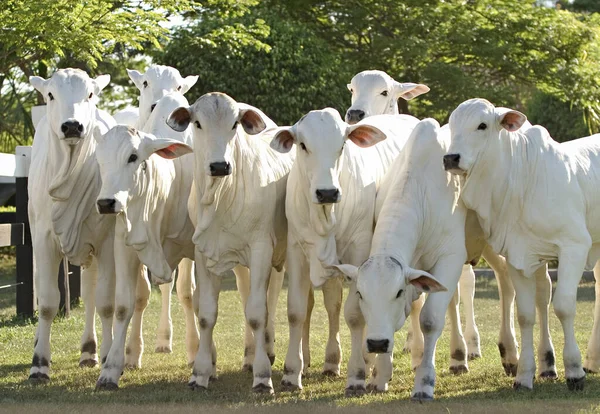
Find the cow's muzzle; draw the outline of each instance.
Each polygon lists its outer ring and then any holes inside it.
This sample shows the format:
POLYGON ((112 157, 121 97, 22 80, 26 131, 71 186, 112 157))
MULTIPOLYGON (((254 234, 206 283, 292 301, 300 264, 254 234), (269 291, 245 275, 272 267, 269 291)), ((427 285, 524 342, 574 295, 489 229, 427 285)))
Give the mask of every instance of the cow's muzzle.
POLYGON ((364 118, 365 116, 365 112, 361 110, 348 110, 346 114, 346 122, 349 124, 354 124, 358 122, 364 118))
POLYGON ((388 351, 389 344, 389 340, 387 339, 367 339, 366 341, 368 353, 387 353, 388 351))
POLYGON ((84 128, 80 122, 76 121, 65 121, 61 126, 61 131, 64 135, 65 138, 81 138, 84 128))
POLYGON ((228 162, 214 162, 209 165, 210 173, 211 176, 226 176, 231 174, 232 172, 231 164, 228 162))
POLYGON ((337 203, 340 201, 341 197, 339 189, 335 188, 336 189, 318 189, 315 191, 317 202, 320 204, 326 204, 337 203))
POLYGON ((97 200, 97 208, 99 213, 102 214, 114 214, 116 213, 115 208, 116 203, 116 199, 112 198, 108 198, 104 199, 101 199, 97 200))
POLYGON ((444 155, 443 160, 444 169, 447 171, 455 170, 459 170, 460 156, 460 154, 446 154, 448 155, 444 155))

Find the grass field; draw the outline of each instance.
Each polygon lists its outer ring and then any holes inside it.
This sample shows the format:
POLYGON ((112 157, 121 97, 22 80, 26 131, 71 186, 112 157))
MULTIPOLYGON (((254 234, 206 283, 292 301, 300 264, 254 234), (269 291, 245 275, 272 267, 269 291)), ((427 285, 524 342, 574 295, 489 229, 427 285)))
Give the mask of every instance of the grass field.
MULTIPOLYGON (((79 341, 83 326, 83 310, 76 308, 69 319, 56 319, 53 326, 51 381, 46 385, 31 385, 27 380, 32 353, 35 323, 14 318, 14 288, 0 290, 0 412, 33 412, 52 413, 89 412, 109 413, 222 412, 226 411, 279 413, 330 412, 493 413, 555 413, 567 412, 600 413, 600 376, 588 376, 585 391, 576 393, 569 392, 564 381, 562 366, 562 333, 559 322, 553 314, 551 322, 560 380, 553 382, 536 381, 533 391, 512 391, 512 379, 504 375, 496 346, 499 311, 497 288, 494 280, 480 277, 477 281, 476 314, 481 336, 483 358, 470 363, 470 372, 458 378, 448 373, 449 353, 449 335, 445 331, 438 344, 437 358, 438 376, 434 403, 420 404, 409 401, 414 376, 410 368, 410 356, 397 352, 394 359, 394 374, 388 394, 347 399, 343 396, 345 368, 349 347, 349 335, 344 323, 342 333, 344 356, 342 377, 333 379, 320 376, 327 330, 325 314, 320 292, 316 293, 316 303, 311 330, 312 368, 304 382, 304 391, 292 394, 278 392, 287 344, 286 291, 282 291, 277 316, 276 358, 273 373, 276 394, 272 397, 255 396, 250 390, 251 375, 240 370, 243 351, 243 315, 234 280, 227 280, 221 295, 218 321, 215 336, 218 352, 219 379, 205 392, 190 391, 186 385, 190 372, 185 363, 183 313, 173 295, 174 353, 169 355, 154 353, 154 332, 158 319, 158 292, 154 291, 146 314, 144 335, 146 346, 142 370, 124 372, 118 392, 95 392, 94 387, 100 368, 82 369, 78 367, 79 341)), ((594 292, 593 284, 587 283, 580 287, 577 324, 578 342, 584 354, 592 324, 594 292)), ((14 261, 4 252, 0 260, 0 286, 14 281, 14 261)), ((405 335, 404 329, 396 335, 399 343, 405 335)))

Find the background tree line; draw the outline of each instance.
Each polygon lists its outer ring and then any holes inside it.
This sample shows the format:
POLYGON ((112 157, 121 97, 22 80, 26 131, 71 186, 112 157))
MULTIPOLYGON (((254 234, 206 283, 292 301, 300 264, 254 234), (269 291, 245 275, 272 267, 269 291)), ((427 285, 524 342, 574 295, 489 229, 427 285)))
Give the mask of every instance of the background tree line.
POLYGON ((557 1, 515 0, 279 0, 127 0, 119 1, 97 0, 0 0, 0 151, 11 152, 14 146, 29 142, 33 133, 28 109, 42 100, 26 84, 27 75, 49 76, 57 67, 79 67, 93 74, 111 73, 113 86, 101 94, 101 105, 112 111, 129 104, 136 105, 137 91, 126 76, 125 67, 143 69, 151 61, 176 67, 185 75, 198 74, 199 82, 187 95, 190 101, 209 91, 224 91, 236 99, 256 105, 280 124, 292 124, 309 110, 332 106, 343 112, 351 103, 346 85, 354 74, 365 69, 382 69, 398 80, 425 83, 432 91, 408 103, 400 101, 400 110, 420 117, 431 116, 444 123, 457 104, 471 97, 485 97, 500 106, 514 107, 525 112, 533 123, 545 125, 556 139, 562 141, 600 131, 600 7, 595 0, 557 1))

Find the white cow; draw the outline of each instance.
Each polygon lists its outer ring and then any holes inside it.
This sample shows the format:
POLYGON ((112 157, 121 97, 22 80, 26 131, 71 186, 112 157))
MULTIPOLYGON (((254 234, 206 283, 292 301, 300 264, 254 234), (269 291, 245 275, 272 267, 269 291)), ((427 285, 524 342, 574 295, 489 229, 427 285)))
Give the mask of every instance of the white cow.
POLYGON ((368 352, 383 353, 392 352, 394 345, 394 332, 401 328, 411 310, 412 303, 423 293, 429 293, 420 314, 420 324, 424 337, 424 351, 421 364, 417 368, 412 398, 420 400, 432 399, 435 380, 435 346, 443 328, 446 311, 456 289, 463 265, 467 259, 465 244, 465 227, 466 209, 458 201, 459 180, 444 171, 438 157, 445 153, 448 144, 438 137, 439 124, 430 118, 420 122, 414 129, 400 156, 395 160, 382 185, 377 198, 377 220, 370 252, 368 259, 357 266, 352 264, 344 264, 337 267, 356 282, 360 308, 366 321, 367 328, 365 342, 368 352))
MULTIPOLYGON (((555 312, 562 324, 565 337, 563 356, 568 389, 583 390, 585 375, 574 333, 574 323, 577 287, 584 268, 593 268, 600 257, 600 211, 592 207, 600 203, 600 134, 561 144, 554 142, 544 128, 536 126, 524 132, 518 130, 527 119, 521 112, 503 108, 496 108, 484 99, 472 99, 460 104, 450 116, 451 144, 444 158, 445 169, 461 176, 463 181, 461 197, 467 207, 476 212, 486 238, 491 247, 506 257, 509 273, 515 287, 522 348, 514 387, 532 388, 535 371, 533 344, 533 327, 535 320, 536 283, 548 260, 559 259, 558 280, 553 299, 555 312)), ((600 367, 599 328, 596 322, 588 348, 585 368, 595 372, 600 367)), ((599 320, 600 307, 597 299, 595 322, 599 320)), ((600 277, 597 264, 595 270, 598 292, 600 277)), ((544 365, 544 355, 538 353, 539 362, 544 365)))
POLYGON ((246 320, 254 331, 255 351, 253 366, 253 391, 273 393, 269 353, 273 352, 273 334, 267 325, 273 325, 276 301, 267 305, 267 288, 271 277, 270 289, 280 290, 286 248, 287 226, 284 208, 287 177, 293 162, 293 156, 281 156, 271 149, 266 137, 249 135, 263 131, 266 125, 257 110, 241 108, 231 97, 221 93, 209 93, 199 98, 192 106, 179 108, 171 114, 168 123, 173 129, 181 131, 191 124, 194 130, 195 180, 190 201, 190 214, 195 221, 196 229, 193 239, 196 249, 196 262, 205 261, 211 273, 202 271, 202 266, 197 267, 197 302, 201 333, 199 349, 189 385, 195 388, 207 388, 209 379, 215 371, 215 362, 211 348, 213 331, 216 322, 220 277, 214 275, 241 265, 250 269, 250 292, 245 308, 246 320))
MULTIPOLYGON (((282 384, 286 390, 301 389, 302 360, 301 339, 311 281, 314 285, 327 287, 335 306, 341 307, 342 286, 339 279, 328 279, 339 274, 332 266, 342 261, 358 265, 367 258, 372 238, 376 190, 388 167, 400 151, 417 120, 413 117, 383 115, 369 118, 354 126, 347 125, 334 108, 308 112, 292 127, 280 129, 271 143, 271 147, 285 154, 296 144, 296 160, 289 177, 286 201, 286 212, 289 224, 287 267, 289 280, 288 309, 290 340, 282 384), (387 135, 388 139, 373 147, 387 135), (310 278, 305 276, 306 271, 310 273, 310 278)), ((346 395, 362 395, 365 391, 366 368, 362 350, 364 323, 359 307, 354 283, 344 306, 344 315, 351 332, 352 346, 348 369, 346 395)), ((391 376, 391 353, 378 361, 377 375, 369 385, 380 391, 384 391, 391 376)), ((339 363, 339 350, 329 346, 326 361, 339 363)))
MULTIPOLYGON (((346 113, 346 121, 351 124, 364 117, 381 114, 398 114, 397 100, 401 97, 408 100, 429 91, 428 87, 421 84, 397 82, 383 71, 370 70, 361 72, 353 77, 348 87, 352 94, 352 105, 346 113)), ((501 322, 498 345, 503 366, 507 375, 516 375, 518 355, 512 317, 513 311, 514 289, 508 275, 504 258, 492 251, 483 238, 476 216, 473 212, 467 212, 467 223, 473 244, 473 251, 478 250, 494 271, 498 284, 501 306, 501 322)), ((468 359, 472 360, 481 356, 479 332, 475 320, 474 307, 475 275, 471 264, 464 264, 459 285, 460 296, 465 307, 466 323, 465 335, 467 343, 468 359)), ((420 355, 423 345, 423 336, 419 329, 418 315, 423 304, 423 299, 413 303, 411 323, 408 327, 407 340, 403 349, 409 353, 412 345, 420 355), (411 342, 414 337, 415 343, 411 342)), ((462 337, 458 307, 449 310, 452 321, 457 320, 456 324, 451 324, 451 329, 458 329, 458 332, 452 332, 453 338, 462 337)), ((464 358, 452 359, 451 370, 456 373, 467 371, 467 366, 460 363, 464 358)), ((549 338, 548 318, 542 323, 546 328, 541 330, 541 336, 549 338)), ((460 357, 463 351, 453 347, 451 354, 460 357)), ((540 297, 541 317, 545 314, 543 301, 540 297)), ((548 276, 545 289, 551 289, 549 276, 548 276)), ((550 364, 546 373, 551 378, 551 368, 554 364, 550 364)), ((475 262, 479 255, 473 255, 475 262)), ((413 355, 413 364, 416 362, 413 355)), ((528 122, 527 127, 531 126, 528 122)))
POLYGON ((83 71, 76 69, 60 69, 48 80, 35 76, 30 77, 30 83, 43 95, 47 105, 47 112, 37 126, 32 150, 32 157, 29 178, 29 215, 34 256, 34 278, 38 295, 39 322, 36 334, 30 379, 43 381, 49 379, 50 349, 50 327, 59 305, 58 272, 60 262, 64 256, 72 263, 83 266, 82 279, 82 295, 85 307, 86 322, 81 344, 80 366, 92 366, 97 364, 94 310, 96 306, 101 319, 103 336, 100 353, 102 360, 106 357, 112 341, 112 322, 114 307, 114 258, 113 254, 114 218, 99 215, 94 208, 95 199, 100 189, 100 174, 94 153, 96 144, 92 136, 94 126, 106 131, 115 124, 111 116, 96 108, 97 96, 110 80, 110 76, 104 75, 92 79, 83 71))

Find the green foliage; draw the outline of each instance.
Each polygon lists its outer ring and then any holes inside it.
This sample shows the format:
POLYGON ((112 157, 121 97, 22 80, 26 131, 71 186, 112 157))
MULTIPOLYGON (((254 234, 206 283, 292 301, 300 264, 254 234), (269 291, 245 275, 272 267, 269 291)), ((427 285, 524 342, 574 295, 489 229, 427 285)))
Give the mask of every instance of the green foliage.
POLYGON ((527 105, 527 115, 531 123, 542 125, 549 131, 551 136, 557 141, 562 142, 588 135, 589 131, 585 121, 584 110, 574 107, 570 104, 562 101, 551 95, 540 92, 536 92, 527 105))

